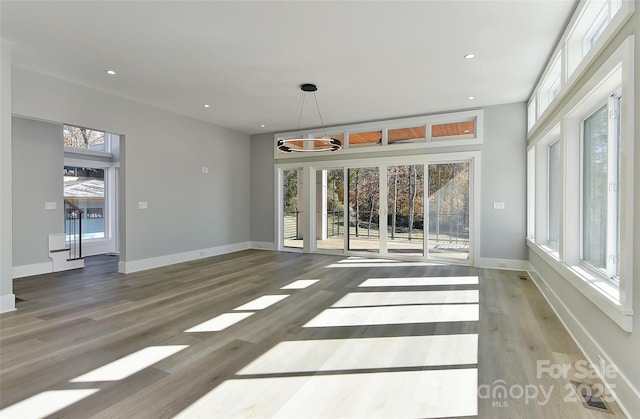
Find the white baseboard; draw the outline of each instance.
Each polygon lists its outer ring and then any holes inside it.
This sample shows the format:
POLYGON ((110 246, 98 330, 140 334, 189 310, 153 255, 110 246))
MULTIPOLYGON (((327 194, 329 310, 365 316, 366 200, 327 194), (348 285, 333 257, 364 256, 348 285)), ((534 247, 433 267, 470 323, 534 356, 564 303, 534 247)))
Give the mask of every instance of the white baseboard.
POLYGON ((526 271, 528 267, 528 261, 520 260, 489 258, 479 257, 475 259, 474 267, 507 270, 526 271))
POLYGON ((267 242, 251 241, 250 244, 250 249, 267 250, 277 250, 277 246, 272 242, 267 242))
POLYGON ((611 393, 615 393, 617 404, 628 418, 640 417, 640 391, 636 389, 623 372, 612 363, 609 356, 596 341, 553 290, 538 273, 530 263, 527 270, 530 277, 563 325, 586 359, 593 367, 600 379, 611 393), (594 362, 599 356, 603 357, 616 373, 606 377, 600 373, 599 362, 594 362))
POLYGON ((0 296, 0 313, 8 312, 17 310, 16 309, 15 304, 15 295, 13 294, 6 294, 8 295, 4 295, 0 296))
POLYGON ((143 259, 123 262, 119 262, 118 267, 118 272, 123 273, 131 273, 156 268, 190 261, 234 252, 244 250, 251 249, 250 242, 243 242, 233 244, 220 246, 173 254, 143 259))
POLYGON ((52 261, 40 263, 27 265, 15 266, 13 268, 13 279, 31 276, 44 274, 53 272, 53 265, 52 261))

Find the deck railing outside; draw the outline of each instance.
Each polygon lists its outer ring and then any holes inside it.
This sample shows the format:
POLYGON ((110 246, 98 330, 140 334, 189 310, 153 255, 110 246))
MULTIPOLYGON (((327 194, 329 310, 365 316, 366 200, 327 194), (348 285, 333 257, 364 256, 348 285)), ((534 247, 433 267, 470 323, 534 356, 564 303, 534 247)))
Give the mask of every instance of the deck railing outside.
POLYGON ((69 258, 70 260, 82 258, 82 228, 83 210, 66 200, 64 201, 65 221, 65 232, 67 244, 69 248, 69 258))

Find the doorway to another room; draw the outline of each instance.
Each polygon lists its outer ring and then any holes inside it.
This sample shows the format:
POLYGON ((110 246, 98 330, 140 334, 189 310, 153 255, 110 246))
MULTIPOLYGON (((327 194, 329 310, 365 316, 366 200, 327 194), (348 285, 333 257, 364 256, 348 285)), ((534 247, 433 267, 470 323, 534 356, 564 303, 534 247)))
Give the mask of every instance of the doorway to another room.
POLYGON ((119 196, 118 192, 120 136, 102 131, 68 125, 64 125, 64 151, 65 155, 63 172, 64 186, 64 201, 65 207, 64 216, 65 236, 67 244, 72 250, 80 244, 80 250, 74 250, 82 257, 107 254, 118 255, 119 248, 118 226, 119 222, 118 205, 119 196))

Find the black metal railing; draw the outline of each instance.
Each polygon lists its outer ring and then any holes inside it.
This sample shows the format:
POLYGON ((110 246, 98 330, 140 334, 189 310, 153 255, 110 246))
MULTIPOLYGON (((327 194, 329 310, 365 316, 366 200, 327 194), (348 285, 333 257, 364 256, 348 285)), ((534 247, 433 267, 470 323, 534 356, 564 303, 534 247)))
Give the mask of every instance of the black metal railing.
POLYGON ((301 211, 296 210, 294 211, 284 211, 284 239, 297 239, 301 238, 300 233, 300 217, 301 211))
POLYGON ((344 234, 344 221, 343 219, 344 215, 343 211, 327 211, 327 237, 333 237, 340 236, 341 232, 341 225, 342 227, 342 234, 344 234))
POLYGON ((82 228, 83 210, 66 200, 64 201, 65 221, 65 229, 66 241, 69 248, 69 258, 70 260, 82 258, 82 228))
MULTIPOLYGON (((295 211, 284 211, 284 239, 302 239, 301 218, 302 211, 297 210, 295 211)), ((328 237, 335 237, 344 234, 345 228, 343 211, 327 211, 327 233, 328 237)))

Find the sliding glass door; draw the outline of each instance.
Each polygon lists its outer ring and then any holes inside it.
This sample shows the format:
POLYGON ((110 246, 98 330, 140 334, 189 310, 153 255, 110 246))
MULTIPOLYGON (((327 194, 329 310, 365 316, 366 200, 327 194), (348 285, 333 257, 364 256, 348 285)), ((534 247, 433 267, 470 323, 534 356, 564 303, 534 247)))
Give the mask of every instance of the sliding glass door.
POLYGON ((404 165, 400 166, 387 166, 387 202, 388 206, 387 213, 387 253, 392 253, 416 256, 424 256, 424 235, 423 231, 424 221, 424 165, 404 165))
POLYGON ((344 207, 344 194, 345 190, 344 177, 344 168, 326 169, 316 171, 316 244, 318 249, 333 250, 344 251, 345 236, 348 226, 345 222, 344 207))
POLYGON ((280 248, 292 248, 348 255, 375 254, 388 257, 468 263, 472 261, 471 239, 473 234, 472 156, 465 159, 452 160, 438 159, 433 156, 411 158, 409 164, 370 164, 360 161, 337 166, 315 167, 311 164, 283 168, 279 170, 280 193, 280 248), (306 220, 303 208, 311 214, 311 219, 306 220))
POLYGON ((348 169, 348 216, 349 223, 348 246, 348 250, 378 253, 380 250, 380 224, 379 220, 380 184, 380 167, 364 167, 362 168, 352 168, 348 169))
POLYGON ((428 216, 429 224, 428 253, 430 259, 459 260, 469 260, 470 207, 469 178, 469 162, 462 162, 458 163, 437 163, 428 165, 428 201, 429 207, 428 216))

